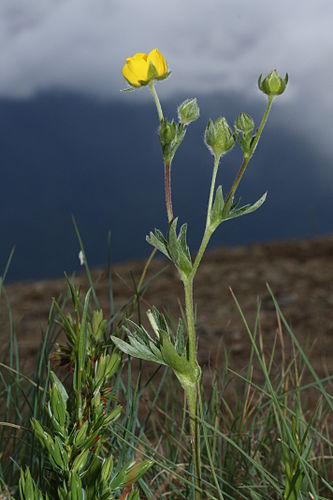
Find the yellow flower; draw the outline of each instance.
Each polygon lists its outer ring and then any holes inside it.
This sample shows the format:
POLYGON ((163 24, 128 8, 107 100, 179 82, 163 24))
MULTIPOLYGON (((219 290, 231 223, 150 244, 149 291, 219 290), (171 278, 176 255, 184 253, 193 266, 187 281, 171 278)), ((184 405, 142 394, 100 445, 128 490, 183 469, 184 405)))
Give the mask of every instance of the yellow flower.
POLYGON ((126 63, 123 68, 122 73, 124 77, 131 86, 138 87, 146 85, 151 81, 155 79, 165 79, 168 75, 168 71, 167 64, 163 55, 155 48, 147 54, 143 53, 137 53, 133 56, 126 59, 126 63))

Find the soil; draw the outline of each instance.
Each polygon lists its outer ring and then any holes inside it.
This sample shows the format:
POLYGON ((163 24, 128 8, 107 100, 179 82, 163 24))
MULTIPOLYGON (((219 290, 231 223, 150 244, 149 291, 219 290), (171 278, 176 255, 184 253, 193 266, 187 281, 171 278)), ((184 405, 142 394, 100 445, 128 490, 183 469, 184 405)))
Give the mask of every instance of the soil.
MULTIPOLYGON (((197 330, 201 366, 214 365, 225 349, 230 351, 234 366, 240 370, 247 366, 250 344, 247 333, 230 291, 231 287, 239 302, 250 327, 254 327, 258 302, 261 306, 259 329, 264 345, 270 349, 277 334, 278 326, 276 311, 266 284, 270 285, 289 324, 302 346, 310 350, 311 363, 321 377, 332 373, 333 361, 333 236, 320 239, 260 244, 237 248, 218 248, 208 252, 203 261, 195 282, 194 299, 197 309, 197 330)), ((45 330, 52 298, 65 292, 65 279, 59 279, 9 284, 6 288, 19 344, 20 359, 24 361, 28 371, 34 364, 41 337, 41 329, 45 330)), ((180 316, 182 307, 182 287, 175 269, 166 260, 155 259, 149 268, 148 279, 160 273, 149 285, 143 295, 142 306, 143 311, 154 305, 176 319, 180 316)), ((114 266, 112 275, 114 292, 114 303, 116 311, 130 300, 133 292, 133 279, 138 282, 144 266, 142 260, 114 266)), ((106 317, 110 311, 108 288, 108 274, 106 269, 95 269, 92 273, 97 295, 106 317)), ((2 347, 7 343, 9 332, 8 312, 2 296, 0 302, 0 337, 2 347)), ((73 280, 85 291, 89 285, 83 272, 73 280)), ((288 336, 284 328, 284 336, 288 336)))

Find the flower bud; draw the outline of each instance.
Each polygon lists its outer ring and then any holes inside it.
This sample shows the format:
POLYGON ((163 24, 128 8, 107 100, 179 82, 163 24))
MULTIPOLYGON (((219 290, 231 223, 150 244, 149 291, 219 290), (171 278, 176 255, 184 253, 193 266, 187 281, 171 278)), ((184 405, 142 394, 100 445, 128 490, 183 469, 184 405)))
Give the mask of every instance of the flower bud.
POLYGON ((205 135, 204 139, 207 146, 217 159, 223 154, 230 150, 233 146, 235 142, 234 136, 225 118, 220 116, 215 123, 210 119, 206 128, 205 135))
POLYGON ((260 90, 269 96, 274 96, 279 95, 283 93, 287 85, 288 81, 288 75, 286 72, 285 78, 280 77, 276 70, 274 68, 262 81, 262 75, 259 76, 258 82, 258 86, 260 90))
POLYGON ((246 113, 241 112, 239 115, 236 119, 235 124, 235 129, 239 132, 243 133, 244 134, 252 134, 252 132, 254 128, 254 122, 251 116, 246 113))
POLYGON ((162 146, 162 148, 167 145, 174 141, 176 137, 177 131, 176 123, 172 120, 173 121, 169 122, 165 119, 163 120, 162 120, 159 132, 160 141, 162 146))
POLYGON ((170 163, 172 160, 177 149, 181 143, 186 133, 186 129, 182 123, 176 124, 173 119, 170 123, 167 119, 161 120, 161 125, 159 131, 159 136, 163 154, 164 159, 166 163, 170 163))
POLYGON ((126 59, 126 63, 123 68, 122 73, 127 82, 133 87, 139 87, 147 85, 154 80, 162 80, 168 77, 169 74, 166 61, 163 55, 155 48, 147 54, 145 53, 137 53, 133 56, 126 59))
POLYGON ((193 98, 191 99, 186 99, 178 108, 178 113, 179 121, 184 125, 186 125, 198 119, 200 112, 197 102, 197 98, 193 98))

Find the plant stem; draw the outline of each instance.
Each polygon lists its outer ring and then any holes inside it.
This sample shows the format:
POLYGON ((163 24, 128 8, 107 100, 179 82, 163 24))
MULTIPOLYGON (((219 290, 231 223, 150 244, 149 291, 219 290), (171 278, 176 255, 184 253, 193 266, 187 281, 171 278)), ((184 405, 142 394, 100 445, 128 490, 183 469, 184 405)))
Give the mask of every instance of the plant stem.
POLYGON ((205 230, 204 234, 200 247, 196 255, 192 270, 191 275, 194 279, 194 277, 197 271, 207 246, 211 237, 213 233, 213 228, 212 230, 210 226, 205 230))
POLYGON ((164 163, 164 170, 165 192, 166 205, 168 220, 169 224, 171 223, 174 217, 173 216, 172 200, 171 193, 171 162, 167 163, 164 163))
POLYGON ((261 135, 264 127, 267 121, 272 104, 273 100, 273 96, 269 96, 265 112, 259 127, 256 135, 253 141, 248 155, 243 160, 242 164, 228 195, 225 202, 233 197, 246 169, 247 165, 252 157, 261 135))
POLYGON ((191 441, 193 458, 194 466, 194 473, 195 479, 194 479, 196 491, 195 492, 195 500, 201 500, 201 495, 200 491, 201 487, 201 469, 200 446, 200 441, 199 422, 197 416, 197 400, 196 381, 194 384, 183 387, 185 392, 190 416, 190 421, 191 441))
POLYGON ((217 174, 219 163, 220 157, 215 157, 212 177, 210 190, 208 206, 206 224, 206 229, 209 227, 211 218, 211 212, 213 201, 213 197, 215 189, 216 176, 217 174))
MULTIPOLYGON (((194 278, 212 234, 215 229, 210 226, 211 211, 215 186, 216 176, 218 168, 219 160, 215 159, 210 190, 205 231, 202 240, 201 244, 196 256, 193 266, 191 277, 194 278)), ((244 157, 242 164, 231 188, 225 200, 226 205, 233 197, 245 171, 247 165, 253 155, 269 115, 273 100, 273 96, 269 96, 266 109, 256 135, 252 143, 250 151, 247 157, 244 157)))
MULTIPOLYGON (((164 175, 165 195, 167 214, 169 225, 173 219, 173 213, 171 191, 171 162, 166 163, 164 159, 164 175)), ((149 83, 149 87, 152 93, 155 103, 157 110, 158 116, 161 123, 164 118, 162 109, 153 81, 149 83)))
POLYGON ((196 367, 196 339, 194 322, 193 299, 193 278, 187 279, 183 282, 184 286, 185 298, 185 308, 187 325, 189 346, 189 360, 194 370, 196 367))
POLYGON ((192 277, 183 281, 185 296, 185 308, 188 336, 188 358, 192 368, 194 382, 183 386, 186 396, 190 417, 190 423, 191 441, 193 454, 195 481, 196 491, 195 496, 196 500, 201 498, 200 492, 198 490, 201 484, 201 470, 200 447, 200 436, 199 421, 197 417, 197 381, 199 376, 198 372, 198 368, 196 348, 196 338, 194 321, 193 298, 193 279, 192 277))
POLYGON ((164 119, 163 113, 159 98, 158 97, 153 81, 149 83, 149 87, 153 95, 157 110, 160 122, 164 119))

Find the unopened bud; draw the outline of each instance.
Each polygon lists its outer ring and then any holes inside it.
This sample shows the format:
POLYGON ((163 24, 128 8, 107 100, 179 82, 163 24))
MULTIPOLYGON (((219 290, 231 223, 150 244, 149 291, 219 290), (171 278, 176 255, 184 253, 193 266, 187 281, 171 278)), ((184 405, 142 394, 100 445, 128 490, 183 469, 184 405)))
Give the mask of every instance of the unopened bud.
POLYGON ((176 123, 173 121, 169 123, 165 118, 161 123, 159 134, 160 140, 162 147, 174 141, 177 133, 176 123))
POLYGON ((166 163, 170 163, 172 160, 177 149, 181 143, 185 135, 186 129, 182 123, 176 124, 173 119, 170 123, 167 119, 161 120, 161 125, 159 131, 159 135, 164 159, 166 163))
POLYGON ((234 136, 225 118, 220 116, 215 123, 210 119, 206 128, 205 135, 204 139, 207 146, 217 159, 223 154, 230 150, 234 146, 235 140, 234 136))
POLYGON ((259 89, 267 95, 270 96, 274 96, 279 95, 283 93, 287 85, 288 81, 288 75, 286 72, 285 78, 280 77, 276 70, 274 68, 262 81, 262 75, 259 76, 258 83, 259 89))
POLYGON ((197 103, 197 99, 195 98, 191 98, 193 99, 186 99, 178 108, 178 113, 179 121, 184 125, 186 125, 198 119, 200 112, 199 107, 197 103))
POLYGON ((242 133, 245 134, 251 134, 254 128, 254 122, 250 115, 247 114, 242 112, 239 115, 236 119, 235 123, 235 127, 237 131, 242 133))

